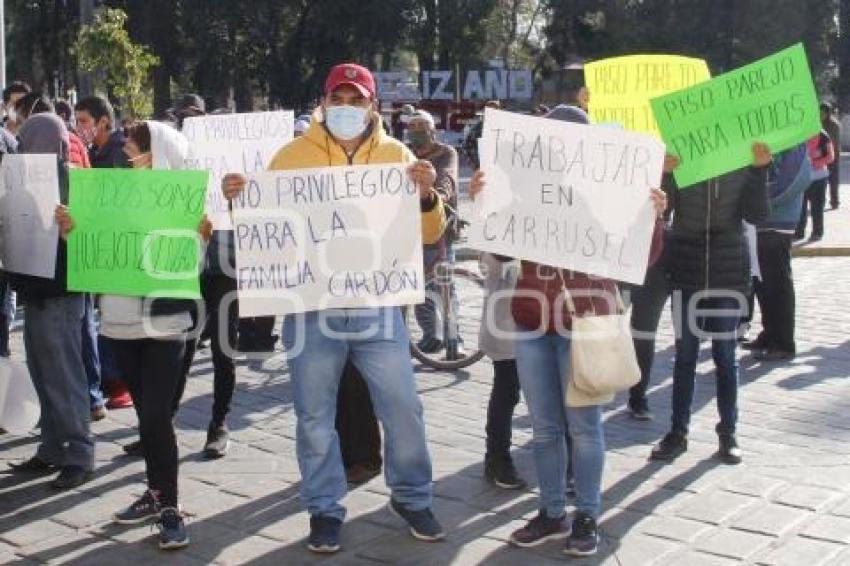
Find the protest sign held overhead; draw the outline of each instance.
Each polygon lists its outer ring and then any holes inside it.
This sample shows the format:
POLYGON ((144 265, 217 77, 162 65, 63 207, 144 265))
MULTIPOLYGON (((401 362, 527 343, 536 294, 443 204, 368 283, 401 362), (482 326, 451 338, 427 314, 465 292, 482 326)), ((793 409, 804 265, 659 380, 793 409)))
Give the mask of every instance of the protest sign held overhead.
POLYGON ((585 80, 590 93, 589 112, 595 123, 605 124, 610 123, 622 125, 626 130, 650 134, 661 137, 650 104, 652 98, 683 89, 710 79, 708 65, 704 60, 672 55, 631 55, 597 61, 584 66, 585 80))
POLYGON ((199 277, 200 243, 198 229, 204 210, 209 173, 205 171, 92 169, 71 171, 70 213, 75 225, 68 238, 68 286, 70 290, 121 295, 184 298, 200 298, 199 277))
POLYGON ((55 271, 58 237, 58 226, 54 219, 56 206, 60 203, 57 156, 53 154, 10 154, 4 156, 0 172, 0 262, 5 271, 50 279, 55 278, 55 271))
POLYGON ((369 165, 268 172, 249 175, 245 191, 232 202, 240 317, 278 315, 329 309, 416 304, 424 299, 420 206, 417 188, 409 179, 404 165, 369 165))
POLYGON ((650 188, 660 186, 664 155, 664 145, 650 136, 595 126, 582 125, 488 109, 485 115, 482 142, 482 169, 486 172, 487 187, 475 200, 469 236, 469 247, 485 251, 633 283, 641 283, 645 273, 655 215, 650 199, 650 188))
POLYGON ((687 89, 653 99, 651 105, 669 152, 679 157, 681 163, 674 173, 680 189, 749 165, 752 161, 752 144, 757 141, 766 143, 774 154, 794 146, 817 134, 821 128, 819 105, 803 44, 798 44, 768 57, 687 89))
POLYGON ((211 172, 207 197, 207 212, 216 230, 232 228, 227 203, 221 194, 221 179, 227 173, 233 172, 252 173, 265 170, 276 152, 293 138, 294 115, 292 111, 266 112, 214 115, 190 117, 184 121, 183 132, 190 144, 190 156, 187 160, 187 169, 204 169, 211 172))

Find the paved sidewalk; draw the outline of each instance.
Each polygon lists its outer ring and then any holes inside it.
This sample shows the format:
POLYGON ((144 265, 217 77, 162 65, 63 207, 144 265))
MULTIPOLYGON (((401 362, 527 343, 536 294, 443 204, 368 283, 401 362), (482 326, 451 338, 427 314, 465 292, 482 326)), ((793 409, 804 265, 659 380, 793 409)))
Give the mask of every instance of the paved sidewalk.
MULTIPOLYGON (((156 549, 151 527, 115 527, 108 522, 110 514, 141 493, 142 463, 123 456, 121 446, 135 437, 133 410, 113 411, 107 420, 92 425, 97 437, 98 477, 81 489, 59 495, 48 490, 48 479, 26 482, 0 474, 0 563, 147 564, 315 564, 557 564, 566 561, 557 542, 531 550, 515 550, 506 544, 507 535, 535 512, 535 492, 503 492, 481 480, 486 406, 493 368, 485 361, 455 374, 420 369, 418 375, 435 469, 436 512, 448 531, 448 540, 434 545, 415 541, 385 508, 388 493, 381 478, 351 492, 346 501, 351 514, 344 528, 342 553, 324 560, 311 556, 302 543, 309 525, 297 494, 299 477, 294 454, 294 419, 288 376, 280 356, 260 365, 240 364, 234 414, 230 420, 234 441, 231 453, 223 460, 208 463, 199 457, 211 406, 211 370, 208 350, 200 352, 179 417, 182 504, 192 517, 188 525, 193 544, 183 552, 165 556, 156 549)), ((709 350, 702 349, 690 452, 671 466, 646 462, 650 446, 664 434, 668 420, 672 347, 669 321, 665 315, 650 400, 657 419, 647 424, 633 422, 617 403, 606 413, 607 457, 604 485, 603 542, 598 556, 577 564, 651 564, 716 565, 736 563, 805 565, 850 563, 850 317, 843 306, 850 302, 850 271, 844 259, 795 259, 799 303, 799 358, 791 365, 764 365, 743 356, 740 439, 745 452, 745 464, 731 468, 714 461, 716 412, 709 350)), ((534 479, 528 416, 522 404, 515 419, 515 456, 525 478, 534 479)), ((32 453, 35 439, 0 436, 0 467, 32 453)), ((15 331, 13 356, 23 358, 19 331, 15 331)))

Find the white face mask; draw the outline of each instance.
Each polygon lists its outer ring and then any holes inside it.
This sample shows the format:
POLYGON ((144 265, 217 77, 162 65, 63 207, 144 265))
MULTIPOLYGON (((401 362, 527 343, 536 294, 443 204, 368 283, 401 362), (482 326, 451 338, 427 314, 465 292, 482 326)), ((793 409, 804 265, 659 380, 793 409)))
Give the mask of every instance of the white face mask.
POLYGON ((369 107, 358 107, 347 105, 341 106, 333 106, 325 108, 325 122, 328 129, 335 138, 345 141, 352 140, 363 134, 368 125, 367 118, 369 114, 369 107))

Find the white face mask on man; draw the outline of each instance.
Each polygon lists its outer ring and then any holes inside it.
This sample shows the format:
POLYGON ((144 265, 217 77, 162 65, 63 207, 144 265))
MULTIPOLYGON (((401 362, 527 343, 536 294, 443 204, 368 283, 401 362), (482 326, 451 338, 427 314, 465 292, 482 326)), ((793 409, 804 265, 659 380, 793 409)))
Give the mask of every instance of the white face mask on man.
POLYGON ((369 107, 359 107, 346 105, 326 107, 324 112, 325 116, 325 124, 332 135, 339 140, 347 141, 355 139, 364 133, 368 125, 369 107))

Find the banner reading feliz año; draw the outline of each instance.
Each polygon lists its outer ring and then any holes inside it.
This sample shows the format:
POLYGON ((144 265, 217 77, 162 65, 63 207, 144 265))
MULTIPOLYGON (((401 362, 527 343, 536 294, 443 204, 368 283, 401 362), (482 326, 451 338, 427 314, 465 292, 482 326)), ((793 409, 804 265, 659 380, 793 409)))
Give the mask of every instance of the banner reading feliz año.
POLYGON ((70 213, 75 225, 68 238, 68 286, 70 290, 121 295, 185 298, 200 298, 199 267, 200 253, 198 229, 204 210, 209 172, 205 171, 180 170, 176 171, 104 169, 70 171, 70 213))
POLYGON ((704 83, 651 100, 651 104, 668 151, 679 157, 681 163, 675 172, 676 183, 682 188, 749 165, 752 161, 752 144, 757 141, 765 142, 774 153, 789 149, 818 133, 821 128, 818 101, 806 55, 801 43, 704 83))
POLYGON ((589 112, 596 124, 614 123, 622 125, 626 130, 649 134, 661 137, 650 104, 650 99, 683 89, 711 78, 707 64, 704 60, 672 55, 630 55, 597 61, 585 65, 585 79, 590 93, 589 112))

